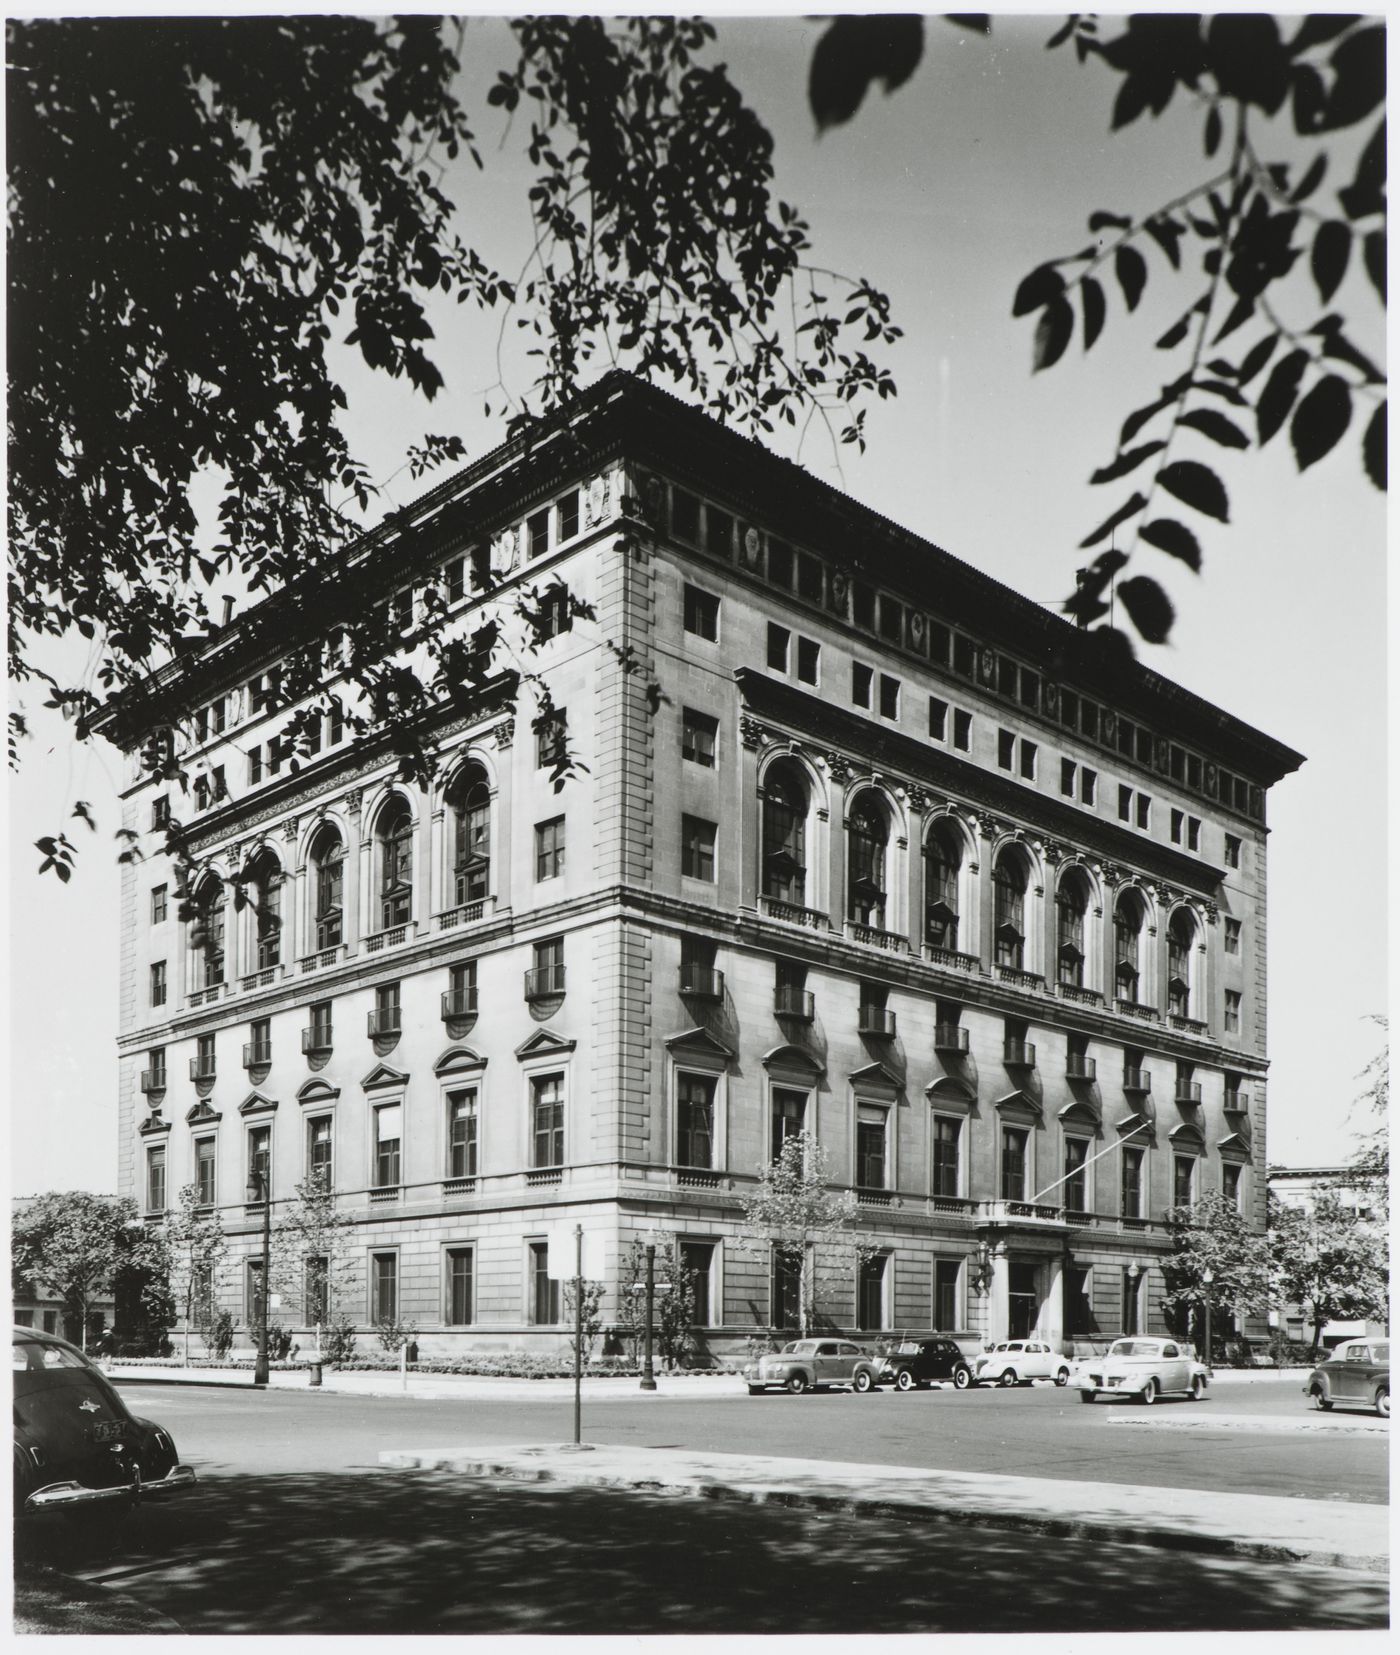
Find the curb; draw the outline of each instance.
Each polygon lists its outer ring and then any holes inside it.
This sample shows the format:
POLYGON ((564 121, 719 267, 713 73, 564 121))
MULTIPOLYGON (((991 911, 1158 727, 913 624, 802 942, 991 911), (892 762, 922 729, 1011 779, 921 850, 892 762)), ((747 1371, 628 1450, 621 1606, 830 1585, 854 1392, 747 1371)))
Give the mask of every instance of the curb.
POLYGON ((379 1465, 392 1469, 457 1471, 462 1474, 658 1495, 745 1503, 982 1528, 993 1528, 1058 1537, 1147 1545, 1161 1549, 1249 1558, 1272 1562, 1294 1562, 1389 1576, 1389 1555, 1349 1554, 1332 1549, 1190 1533, 1160 1525, 1108 1523, 1088 1518, 1040 1516, 954 1504, 930 1504, 926 1498, 906 1501, 846 1493, 821 1493, 784 1488, 746 1488, 723 1482, 695 1479, 667 1479, 611 1473, 590 1474, 581 1468, 562 1475, 543 1465, 524 1467, 514 1462, 390 1450, 379 1455, 379 1465))
POLYGON ((132 1594, 63 1573, 48 1566, 18 1564, 13 1579, 12 1630, 17 1635, 100 1636, 187 1635, 184 1626, 132 1594), (84 1607, 100 1617, 106 1610, 114 1624, 95 1627, 87 1624, 78 1633, 62 1623, 70 1613, 81 1614, 84 1607))

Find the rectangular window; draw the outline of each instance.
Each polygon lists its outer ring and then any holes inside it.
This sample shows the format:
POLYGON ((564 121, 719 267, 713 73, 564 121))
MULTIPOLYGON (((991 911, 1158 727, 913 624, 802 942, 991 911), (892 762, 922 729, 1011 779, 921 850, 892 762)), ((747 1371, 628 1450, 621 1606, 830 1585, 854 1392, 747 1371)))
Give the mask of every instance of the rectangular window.
POLYGON ((261 783, 263 773, 263 755, 261 746, 254 746, 248 751, 247 766, 247 779, 249 787, 261 783))
POLYGON ((320 752, 322 744, 322 719, 318 716, 312 716, 301 734, 301 750, 308 756, 314 756, 320 752))
POLYGON ((531 1077, 532 1130, 531 1166, 537 1168, 563 1166, 565 1156, 564 1133, 564 1077, 562 1073, 531 1077))
POLYGON ((1078 729, 1079 701, 1077 693, 1063 687, 1060 694, 1060 719, 1062 724, 1070 730, 1078 729))
POLYGON ((261 1202, 267 1200, 270 1187, 271 1159, 271 1125, 264 1124, 249 1128, 247 1142, 248 1164, 248 1194, 251 1201, 261 1202))
POLYGON ((533 944, 534 968, 529 974, 529 992, 537 995, 562 994, 565 988, 565 969, 563 957, 563 938, 550 938, 533 944))
POLYGON ((1185 821, 1185 813, 1180 809, 1172 808, 1170 812, 1170 821, 1169 830, 1171 842, 1178 845, 1183 844, 1185 821))
POLYGON ((166 1150, 164 1145, 154 1145, 147 1150, 146 1183, 146 1211, 150 1213, 164 1213, 166 1206, 166 1150))
POLYGON ((713 883, 715 879, 715 854, 716 824, 687 815, 682 815, 682 872, 685 877, 713 883))
POLYGON ((768 548, 768 577, 771 583, 785 590, 790 590, 793 582, 794 555, 791 547, 783 541, 770 538, 768 548))
POLYGON ((166 1084, 166 1054, 164 1046, 148 1050, 148 1088, 153 1091, 165 1089, 166 1084))
POLYGON ((448 561, 444 568, 444 588, 446 599, 449 604, 462 600, 466 593, 466 558, 461 555, 448 561))
POLYGON ((873 668, 855 661, 852 665, 852 701, 854 705, 869 709, 872 703, 873 681, 873 668))
POLYGON ((309 1009, 311 1018, 310 1031, 312 1049, 317 1051, 329 1049, 332 1042, 332 1002, 326 1001, 312 1004, 309 1009))
POLYGON ((245 1295, 246 1317, 250 1330, 255 1330, 260 1323, 263 1303, 263 1271, 261 1258, 247 1260, 245 1270, 245 1295))
POLYGON ((808 638, 799 636, 797 640, 797 674, 799 681, 815 686, 819 681, 820 645, 815 641, 808 638))
POLYGON ((161 830, 167 828, 170 823, 170 810, 169 799, 167 795, 161 795, 154 798, 152 802, 152 810, 151 823, 152 830, 161 830))
POLYGON ((193 1079, 209 1079, 214 1077, 216 1072, 216 1056, 215 1035, 211 1033, 197 1035, 193 1079))
POLYGON ((1238 869, 1241 865, 1241 850, 1242 842, 1239 837, 1226 833, 1224 837, 1225 853, 1225 862, 1228 867, 1238 869))
POLYGON ((1003 1200, 1024 1201, 1026 1197, 1027 1153, 1029 1134, 1024 1128, 1002 1127, 1002 1159, 1001 1196, 1003 1200))
POLYGON ((1196 1157, 1179 1155, 1173 1157, 1173 1205, 1179 1207, 1188 1207, 1193 1204, 1194 1198, 1196 1166, 1196 1157))
POLYGON ((198 1206, 211 1208, 216 1202, 216 1140, 212 1137, 203 1137, 195 1141, 195 1180, 198 1206))
POLYGON ((545 555, 549 549, 549 509, 545 508, 531 515, 527 520, 528 546, 528 558, 533 560, 545 555))
POLYGON ((1022 668, 1020 676, 1019 697, 1022 705, 1032 709, 1038 708, 1040 696, 1040 681, 1038 675, 1027 668, 1022 668))
POLYGON ((692 1317, 694 1326, 702 1328, 713 1325, 712 1304, 712 1281, 715 1244, 711 1242, 683 1242, 679 1247, 681 1268, 690 1279, 693 1306, 692 1317))
POLYGON ((448 1093, 447 1101, 447 1129, 448 1137, 447 1176, 452 1179, 472 1178, 478 1174, 478 1102, 476 1088, 468 1088, 448 1093))
POLYGON ((927 630, 928 645, 930 657, 935 664, 946 667, 949 662, 951 643, 951 634, 949 628, 941 623, 930 621, 927 630))
POLYGON ((371 1259, 371 1319, 374 1324, 392 1326, 398 1323, 398 1257, 394 1252, 374 1253, 371 1259))
POLYGON ((823 566, 819 559, 807 553, 800 553, 798 559, 797 575, 798 595, 809 602, 821 603, 823 595, 823 566))
POLYGON ((1010 698, 1015 698, 1017 691, 1018 666, 1006 656, 997 656, 997 688, 999 693, 1010 698))
POLYGON ((714 1167, 714 1124, 716 1081, 713 1076, 688 1073, 679 1073, 676 1080, 677 1103, 677 1165, 684 1167, 709 1170, 714 1167))
POLYGON ((961 634, 955 634, 953 642, 953 666, 955 671, 961 675, 970 678, 975 674, 975 649, 971 639, 961 634))
POLYGON ((557 531, 559 540, 563 542, 577 535, 579 528, 579 495, 577 490, 571 490, 557 501, 557 531))
POLYGON ((334 746, 343 739, 344 729, 344 715, 343 708, 338 699, 331 699, 327 738, 328 745, 334 746))
POLYGON ((861 1331, 878 1331, 885 1327, 886 1274, 887 1256, 882 1254, 861 1262, 858 1268, 857 1325, 861 1331))
POLYGON ((1153 762, 1154 739, 1152 734, 1149 730, 1139 727, 1136 733, 1136 755, 1138 762, 1144 766, 1151 766, 1153 762))
POLYGON ((1222 1194, 1237 1210, 1241 1208, 1242 1168, 1239 1164, 1225 1162, 1222 1166, 1222 1194))
POLYGON ((535 847, 536 881, 543 881, 561 876, 564 870, 565 846, 564 828, 565 818, 560 816, 535 826, 535 847))
POLYGON ((542 593, 539 605, 539 637, 542 642, 569 632, 572 624, 572 612, 568 587, 557 580, 542 593))
POLYGON ((1125 822, 1131 822, 1132 816, 1132 790, 1128 787, 1120 784, 1118 792, 1118 818, 1125 822))
POLYGON ((1139 1220, 1143 1215, 1143 1177, 1145 1150, 1135 1147, 1125 1147, 1122 1152, 1121 1217, 1139 1220))
POLYGON ((400 1033, 402 1028, 400 983, 394 982, 378 985, 375 990, 375 1007, 372 1017, 371 1035, 378 1037, 400 1033))
POLYGON ((955 708, 954 717, 954 731, 953 744, 956 749, 963 751, 970 751, 971 741, 972 713, 955 708))
POLYGON ((788 669, 788 658, 791 635, 788 629, 770 621, 767 627, 767 664, 770 669, 786 673, 788 669))
POLYGON ((444 1012, 444 1016, 461 1017, 475 1015, 477 1011, 477 961, 455 962, 449 969, 449 985, 444 1012))
POLYGON ((168 887, 163 884, 151 889, 151 905, 150 920, 153 925, 163 923, 167 917, 168 887))
POLYGON ((1080 802, 1086 806, 1093 807, 1096 802, 1096 793, 1097 773, 1093 770, 1086 767, 1081 770, 1080 781, 1080 802))
POLYGON ((548 1243, 542 1241, 529 1243, 530 1277, 530 1321, 536 1325, 551 1325, 561 1320, 561 1282, 557 1279, 551 1279, 548 1273, 548 1243))
POLYGON ((1187 849, 1192 852, 1198 852, 1200 848, 1200 838, 1201 824, 1200 820, 1191 816, 1187 816, 1187 849))
POLYGON ((1020 774, 1023 779, 1035 780, 1038 748, 1036 743, 1023 739, 1020 743, 1020 774))
POLYGON ((894 720, 899 719, 900 681, 888 675, 880 674, 880 714, 883 718, 894 720))
POLYGON ((1238 1034, 1240 1030, 1242 997, 1240 992, 1226 989, 1224 995, 1224 1029, 1226 1033, 1238 1034))
POLYGON ((682 742, 682 759, 710 768, 715 767, 718 729, 718 719, 686 707, 683 711, 682 742))
POLYGON ((930 695, 929 702, 928 732, 931 739, 942 741, 946 739, 948 704, 942 699, 930 695))
POLYGON ((936 1328, 941 1331, 950 1331, 959 1327, 961 1320, 959 1310, 959 1282, 960 1266, 957 1260, 939 1259, 935 1261, 934 1296, 934 1319, 936 1328))
POLYGON ((1135 801, 1136 825, 1140 830, 1147 831, 1150 827, 1151 800, 1147 795, 1138 794, 1135 801))
POLYGON ((864 1189, 879 1190, 886 1188, 886 1163, 887 1111, 871 1106, 859 1105, 856 1132, 856 1161, 857 1185, 864 1189))
POLYGON ((1060 791, 1064 797, 1073 798, 1076 790, 1076 777, 1077 767, 1074 761, 1062 757, 1060 767, 1060 791))
POLYGON ((686 632, 709 641, 717 641, 719 624, 719 598, 687 583, 684 588, 684 628, 686 632))
POLYGON ((1014 768, 1015 754, 1015 737, 1013 732, 1005 729, 998 729, 998 764, 1000 768, 1010 771, 1014 768))
POLYGON ((1122 1321, 1122 1331, 1126 1334, 1134 1334, 1140 1331, 1141 1297, 1143 1278, 1136 1265, 1123 1269, 1122 1278, 1123 1312, 1122 1321))
POLYGON ((801 1133, 804 1127, 807 1098, 807 1092, 775 1087, 771 1097, 771 1153, 774 1160, 778 1159, 786 1142, 801 1133))
POLYGON ((374 1112, 374 1187, 381 1189, 398 1188, 401 1178, 402 1104, 393 1104, 377 1107, 374 1112))
POLYGON ((1242 921, 1226 917, 1224 921, 1224 953, 1237 956, 1241 950, 1242 921))
POLYGON ((566 709, 556 708, 535 721, 536 741, 536 767, 542 769, 554 769, 566 761, 568 748, 567 715, 566 709))
POLYGON ((1080 727, 1081 733, 1095 740, 1099 739, 1100 730, 1099 721, 1099 709, 1094 702, 1081 698, 1080 703, 1080 727))
POLYGON ((802 1255, 800 1249, 791 1249, 775 1246, 773 1250, 770 1284, 770 1325, 777 1329, 796 1330, 801 1320, 802 1255))
POLYGON ((1117 732, 1117 746, 1120 753, 1130 758, 1134 755, 1136 727, 1131 721, 1120 717, 1117 732))
POLYGON ((333 1125, 331 1116, 321 1116, 307 1122, 307 1157, 309 1177, 312 1183, 323 1189, 331 1189, 333 1185, 333 1125))
POLYGON ((874 630, 875 594, 872 588, 857 580, 853 584, 852 603, 854 624, 868 631, 874 630))
POLYGON ((1068 1137, 1064 1140, 1064 1157, 1062 1195, 1062 1204, 1067 1211, 1082 1213, 1087 1211, 1087 1174, 1086 1165, 1089 1146, 1087 1141, 1068 1137))
POLYGON ((445 1281, 445 1319, 448 1325, 461 1326, 470 1325, 473 1319, 473 1250, 469 1248, 452 1248, 446 1252, 445 1281))
POLYGON ((706 549, 713 555, 727 560, 732 556, 734 520, 731 515, 710 505, 706 514, 706 549))
POLYGON ((304 1301, 304 1313, 307 1325, 314 1328, 329 1320, 329 1264, 326 1256, 310 1256, 305 1261, 303 1281, 304 1301))
POLYGON ((903 604, 886 595, 881 595, 879 610, 879 630, 882 637, 889 641, 897 644, 902 641, 903 625, 903 604))
POLYGON ((249 1026, 249 1039, 247 1055, 249 1066, 269 1064, 272 1058, 271 1039, 271 1020, 268 1018, 252 1019, 249 1026))
POLYGON ((960 1195, 960 1148, 962 1125, 961 1119, 943 1116, 934 1116, 933 1169, 933 1195, 942 1197, 955 1198, 960 1195))

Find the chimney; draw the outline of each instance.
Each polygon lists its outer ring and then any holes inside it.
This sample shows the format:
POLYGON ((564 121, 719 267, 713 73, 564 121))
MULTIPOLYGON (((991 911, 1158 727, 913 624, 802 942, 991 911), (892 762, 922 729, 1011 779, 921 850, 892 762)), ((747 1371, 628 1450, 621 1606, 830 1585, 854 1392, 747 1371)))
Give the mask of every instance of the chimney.
POLYGON ((234 606, 234 598, 230 595, 225 595, 223 599, 224 610, 222 624, 226 626, 229 624, 232 618, 234 606))

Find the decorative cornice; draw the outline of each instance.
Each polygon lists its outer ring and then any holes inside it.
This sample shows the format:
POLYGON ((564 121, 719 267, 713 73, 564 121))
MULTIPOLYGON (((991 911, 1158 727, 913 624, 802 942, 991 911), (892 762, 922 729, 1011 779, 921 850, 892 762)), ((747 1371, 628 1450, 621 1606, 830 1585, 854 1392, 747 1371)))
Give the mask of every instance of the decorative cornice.
POLYGON ((201 1098, 185 1115, 186 1124, 192 1125, 217 1124, 222 1118, 221 1113, 214 1111, 206 1099, 201 1098))

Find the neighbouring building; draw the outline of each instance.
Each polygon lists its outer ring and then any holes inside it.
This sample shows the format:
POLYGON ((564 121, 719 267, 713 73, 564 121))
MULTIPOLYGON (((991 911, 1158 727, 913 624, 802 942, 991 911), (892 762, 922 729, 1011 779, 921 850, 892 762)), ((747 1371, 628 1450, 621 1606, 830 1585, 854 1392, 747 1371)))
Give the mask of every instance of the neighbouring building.
MULTIPOLYGON (((1342 1166, 1268 1167, 1266 1177, 1268 1191, 1283 1205, 1311 1210, 1321 1194, 1335 1195, 1342 1205, 1353 1210, 1360 1219, 1374 1223, 1377 1247, 1388 1247, 1388 1226, 1383 1216, 1375 1211, 1373 1192, 1357 1181, 1354 1167, 1342 1166)), ((1323 1323, 1319 1342, 1329 1349, 1346 1340, 1384 1334, 1389 1330, 1383 1321, 1360 1319, 1323 1323)), ((1304 1306, 1294 1304, 1284 1306, 1277 1312, 1278 1324, 1293 1343, 1310 1343, 1314 1332, 1304 1306)))
MULTIPOLYGON (((1107 655, 1100 641, 660 391, 613 373, 532 434, 508 441, 369 535, 346 559, 390 607, 410 663, 428 625, 483 642, 487 618, 501 622, 485 688, 435 715, 439 775, 428 789, 400 784, 386 746, 329 717, 290 767, 278 662, 252 609, 155 677, 144 705, 163 705, 194 782, 188 799, 141 768, 154 734, 125 701, 103 723, 131 755, 124 818, 150 855, 125 870, 120 1043, 120 1185, 156 1216, 187 1183, 222 1214, 243 1256, 224 1297, 246 1331, 259 1288, 250 1171, 268 1171, 275 1210, 315 1170, 355 1221, 355 1319, 412 1322, 424 1351, 561 1345, 561 1293, 545 1272, 548 1228, 581 1218, 605 1233, 606 1317, 616 1316, 620 1264, 633 1238, 674 1234, 697 1281, 701 1340, 716 1355, 797 1315, 789 1274, 739 1243, 741 1199, 785 1135, 809 1128, 858 1200, 874 1256, 829 1287, 820 1312, 847 1329, 952 1327, 1056 1340, 1157 1328, 1167 1208, 1221 1188, 1265 1227, 1267 791, 1301 756, 1146 668, 1107 655), (539 729, 534 686, 514 683, 510 602, 522 586, 541 593, 547 642, 525 664, 547 684, 557 716, 539 729), (183 923, 158 830, 172 810, 191 826, 197 918, 183 923), (248 875, 273 926, 230 900, 233 875, 248 875), (553 788, 560 743, 586 767, 553 788)), ((279 596, 286 647, 316 640, 325 616, 279 596)), ((309 1278, 304 1301, 277 1313, 301 1327, 315 1318, 319 1286, 309 1278)), ((323 659, 333 689, 341 661, 331 635, 323 659)))

